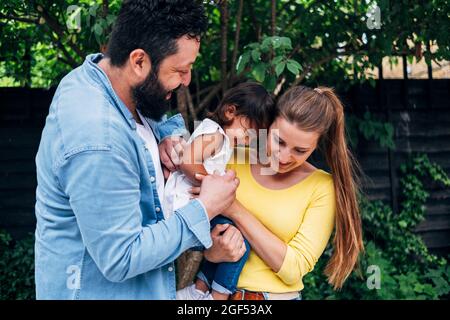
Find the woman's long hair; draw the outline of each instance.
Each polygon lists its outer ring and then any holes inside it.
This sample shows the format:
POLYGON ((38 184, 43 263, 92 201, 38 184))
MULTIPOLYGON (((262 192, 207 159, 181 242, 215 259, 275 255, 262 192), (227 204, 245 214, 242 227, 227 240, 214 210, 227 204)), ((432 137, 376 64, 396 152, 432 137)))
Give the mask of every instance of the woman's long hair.
POLYGON ((318 132, 320 136, 320 143, 323 148, 327 163, 330 168, 333 177, 336 200, 335 231, 333 242, 333 253, 325 269, 325 273, 328 277, 328 281, 336 289, 341 288, 343 284, 354 268, 357 263, 360 252, 364 250, 362 235, 361 219, 357 199, 358 187, 356 171, 358 167, 356 162, 347 146, 345 130, 345 123, 343 105, 332 89, 327 87, 320 87, 313 89, 302 86, 297 86, 292 88, 280 97, 278 104, 280 115, 303 130, 318 132))

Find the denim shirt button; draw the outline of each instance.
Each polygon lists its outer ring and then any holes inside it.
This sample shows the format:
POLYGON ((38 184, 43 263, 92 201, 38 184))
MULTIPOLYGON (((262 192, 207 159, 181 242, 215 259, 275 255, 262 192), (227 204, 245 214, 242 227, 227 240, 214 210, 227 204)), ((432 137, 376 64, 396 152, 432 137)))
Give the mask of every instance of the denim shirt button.
POLYGON ((155 181, 155 177, 151 176, 150 179, 151 182, 154 182, 155 181))
POLYGON ((160 212, 162 210, 158 207, 155 208, 156 212, 160 212))
POLYGON ((174 271, 173 270, 173 267, 169 267, 168 270, 170 272, 174 271))

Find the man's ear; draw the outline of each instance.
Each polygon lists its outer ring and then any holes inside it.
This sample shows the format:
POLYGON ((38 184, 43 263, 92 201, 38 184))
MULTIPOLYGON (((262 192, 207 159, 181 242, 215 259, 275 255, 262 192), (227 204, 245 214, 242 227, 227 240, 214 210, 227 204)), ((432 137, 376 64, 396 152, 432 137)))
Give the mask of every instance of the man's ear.
POLYGON ((135 82, 141 82, 145 80, 149 73, 151 69, 151 62, 149 57, 145 51, 141 49, 135 49, 130 53, 129 58, 129 62, 131 70, 137 81, 135 82))
POLYGON ((236 115, 236 106, 231 104, 225 106, 225 113, 224 113, 227 120, 229 121, 233 120, 236 115))

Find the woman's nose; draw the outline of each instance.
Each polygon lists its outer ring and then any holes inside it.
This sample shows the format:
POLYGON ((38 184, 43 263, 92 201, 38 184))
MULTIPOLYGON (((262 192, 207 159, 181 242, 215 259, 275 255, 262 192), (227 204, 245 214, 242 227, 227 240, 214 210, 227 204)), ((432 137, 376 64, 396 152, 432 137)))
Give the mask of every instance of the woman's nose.
POLYGON ((279 161, 282 163, 288 163, 290 161, 291 155, 289 150, 287 149, 289 148, 281 148, 280 150, 279 157, 279 161))

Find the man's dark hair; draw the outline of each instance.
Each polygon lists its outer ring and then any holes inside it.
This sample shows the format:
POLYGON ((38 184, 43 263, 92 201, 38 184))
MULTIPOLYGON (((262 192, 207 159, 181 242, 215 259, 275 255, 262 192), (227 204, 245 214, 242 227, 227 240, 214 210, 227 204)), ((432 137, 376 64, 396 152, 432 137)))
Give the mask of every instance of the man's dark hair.
POLYGON ((202 33, 206 31, 207 21, 204 8, 201 1, 191 0, 127 0, 123 3, 113 28, 107 48, 106 56, 110 58, 111 64, 119 67, 124 65, 132 51, 136 49, 142 49, 149 55, 152 64, 152 68, 157 71, 160 63, 165 58, 176 53, 178 49, 176 44, 176 40, 185 35, 191 38, 196 38, 200 37, 202 33))
POLYGON ((232 105, 236 106, 236 116, 245 116, 259 129, 268 128, 274 120, 277 114, 275 102, 272 94, 271 94, 260 84, 252 82, 246 82, 237 85, 225 92, 223 97, 215 111, 207 115, 221 126, 230 124, 230 122, 225 115, 227 106, 232 105))

